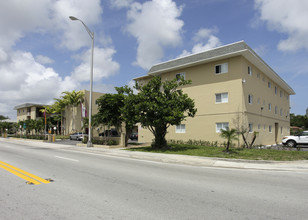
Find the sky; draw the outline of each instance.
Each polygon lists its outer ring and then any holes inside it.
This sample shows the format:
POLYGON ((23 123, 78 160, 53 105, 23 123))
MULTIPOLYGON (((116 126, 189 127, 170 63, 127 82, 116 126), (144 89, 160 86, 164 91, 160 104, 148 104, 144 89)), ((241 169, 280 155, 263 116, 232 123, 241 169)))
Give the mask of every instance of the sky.
POLYGON ((51 104, 65 91, 89 89, 91 50, 91 39, 81 22, 69 20, 69 16, 74 16, 82 20, 95 35, 94 60, 94 91, 106 93, 115 93, 114 86, 134 85, 133 78, 146 75, 152 65, 182 56, 205 51, 220 46, 243 40, 262 57, 262 59, 292 87, 296 94, 290 97, 291 113, 304 115, 308 106, 308 12, 308 1, 304 0, 143 0, 14 0, 8 1, 1 0, 0 7, 0 115, 8 116, 12 120, 17 119, 14 106, 25 103, 51 104))

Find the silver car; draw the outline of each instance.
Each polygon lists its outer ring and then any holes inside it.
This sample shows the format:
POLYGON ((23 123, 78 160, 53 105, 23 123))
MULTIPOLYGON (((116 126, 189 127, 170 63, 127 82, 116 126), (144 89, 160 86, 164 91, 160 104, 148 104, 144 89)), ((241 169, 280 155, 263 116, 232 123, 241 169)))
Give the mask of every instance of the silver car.
POLYGON ((86 136, 88 135, 81 132, 77 132, 70 135, 70 140, 83 140, 84 136, 86 136))

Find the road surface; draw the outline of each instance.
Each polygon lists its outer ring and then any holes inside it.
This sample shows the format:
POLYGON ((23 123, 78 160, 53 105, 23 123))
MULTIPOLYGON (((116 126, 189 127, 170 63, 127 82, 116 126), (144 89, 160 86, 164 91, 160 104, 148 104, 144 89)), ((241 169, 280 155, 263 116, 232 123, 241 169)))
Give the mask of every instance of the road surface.
POLYGON ((71 146, 53 145, 49 147, 36 145, 25 145, 0 141, 0 219, 32 219, 141 219, 262 219, 307 219, 308 213, 308 185, 308 173, 299 171, 267 171, 244 169, 201 167, 154 162, 107 156, 103 154, 82 152, 70 150, 71 146), (11 172, 17 169, 21 169, 19 173, 27 172, 33 175, 33 179, 39 177, 51 180, 45 182, 36 181, 41 184, 26 184, 31 182, 11 172), (8 166, 12 166, 10 172, 8 166))

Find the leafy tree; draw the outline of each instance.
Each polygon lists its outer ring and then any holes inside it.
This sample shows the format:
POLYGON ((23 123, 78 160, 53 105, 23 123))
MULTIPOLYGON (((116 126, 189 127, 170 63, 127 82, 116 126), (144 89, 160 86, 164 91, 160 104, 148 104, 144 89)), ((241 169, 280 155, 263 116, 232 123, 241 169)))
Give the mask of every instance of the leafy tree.
POLYGON ((232 129, 230 130, 228 126, 227 129, 221 129, 220 137, 221 136, 223 138, 227 139, 226 153, 227 152, 229 152, 229 148, 231 143, 232 143, 233 140, 238 140, 237 135, 237 131, 236 129, 232 129))
POLYGON ((125 145, 127 146, 128 137, 132 131, 133 127, 136 122, 136 113, 134 110, 133 100, 135 100, 135 96, 132 89, 127 86, 123 87, 116 87, 118 94, 106 94, 97 99, 96 103, 98 106, 98 113, 93 116, 94 123, 104 125, 110 128, 112 126, 116 127, 119 130, 121 130, 122 123, 125 123, 126 136, 125 137, 125 145))
POLYGON ((291 113, 290 116, 290 122, 291 126, 294 126, 299 127, 305 129, 307 129, 308 127, 308 119, 306 115, 296 115, 291 113))
POLYGON ((136 96, 135 104, 136 112, 138 112, 137 119, 141 124, 143 126, 149 129, 153 134, 155 138, 151 148, 159 149, 168 147, 165 137, 167 133, 167 130, 170 125, 178 125, 187 117, 194 117, 197 111, 195 107, 194 101, 185 94, 183 92, 179 87, 192 83, 188 80, 184 80, 184 78, 176 79, 169 81, 162 82, 160 77, 156 76, 151 79, 147 84, 143 86, 136 84, 136 89, 140 91, 136 96))
POLYGON ((76 108, 84 99, 84 95, 83 91, 77 91, 77 92, 74 90, 71 92, 66 91, 61 93, 64 94, 61 98, 62 98, 65 105, 66 106, 71 107, 73 114, 72 130, 75 131, 76 129, 75 121, 76 119, 76 108))
POLYGON ((2 115, 0 115, 0 121, 7 119, 9 118, 2 115))
POLYGON ((63 113, 65 109, 66 105, 65 101, 63 100, 65 99, 53 99, 56 101, 53 105, 54 113, 60 114, 60 130, 58 125, 58 131, 62 131, 61 132, 62 135, 64 131, 63 124, 63 113))

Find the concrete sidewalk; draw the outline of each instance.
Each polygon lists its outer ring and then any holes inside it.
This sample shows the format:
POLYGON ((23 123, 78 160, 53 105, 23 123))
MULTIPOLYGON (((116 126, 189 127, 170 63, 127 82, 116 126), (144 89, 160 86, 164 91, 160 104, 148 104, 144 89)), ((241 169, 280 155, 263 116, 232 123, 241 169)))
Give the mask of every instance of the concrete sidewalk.
POLYGON ((308 160, 296 161, 270 161, 252 160, 232 159, 216 158, 193 156, 170 154, 155 153, 143 152, 129 151, 122 149, 109 148, 97 147, 88 148, 84 145, 72 146, 50 143, 40 142, 29 140, 25 140, 9 139, 0 138, 0 142, 10 142, 23 144, 41 147, 48 147, 76 151, 80 151, 85 152, 119 157, 136 159, 159 162, 167 163, 182 164, 194 166, 213 167, 229 168, 248 169, 268 170, 291 171, 299 171, 308 172, 308 160))

